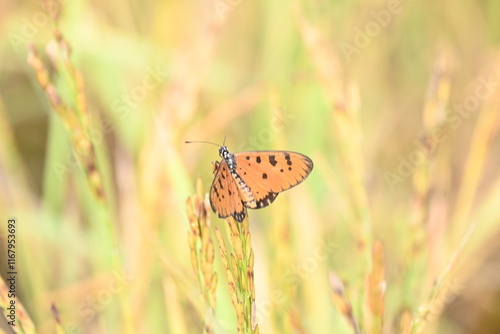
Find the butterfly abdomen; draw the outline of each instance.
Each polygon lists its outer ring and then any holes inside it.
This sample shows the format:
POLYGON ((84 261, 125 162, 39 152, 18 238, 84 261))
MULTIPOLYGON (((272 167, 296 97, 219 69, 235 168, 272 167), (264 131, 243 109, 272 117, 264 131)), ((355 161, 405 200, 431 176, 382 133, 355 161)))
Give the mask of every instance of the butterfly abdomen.
POLYGON ((255 208, 256 206, 256 202, 252 192, 252 190, 245 182, 235 171, 231 171, 231 174, 235 180, 238 186, 242 200, 246 207, 255 208))

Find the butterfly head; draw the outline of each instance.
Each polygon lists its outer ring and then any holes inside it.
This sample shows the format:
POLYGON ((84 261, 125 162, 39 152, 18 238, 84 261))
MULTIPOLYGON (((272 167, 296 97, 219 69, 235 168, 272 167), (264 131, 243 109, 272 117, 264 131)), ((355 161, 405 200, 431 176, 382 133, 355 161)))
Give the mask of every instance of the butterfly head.
POLYGON ((228 146, 220 146, 219 150, 219 154, 221 158, 226 159, 228 158, 230 153, 227 147, 228 146))

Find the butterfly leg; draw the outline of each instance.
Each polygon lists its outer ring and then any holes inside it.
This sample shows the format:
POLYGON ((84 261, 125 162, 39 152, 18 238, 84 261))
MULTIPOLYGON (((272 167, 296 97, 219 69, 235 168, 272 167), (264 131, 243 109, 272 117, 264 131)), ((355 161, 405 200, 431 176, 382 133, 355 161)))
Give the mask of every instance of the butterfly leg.
POLYGON ((213 173, 213 174, 217 174, 216 173, 219 167, 219 162, 217 161, 213 162, 212 161, 213 173))

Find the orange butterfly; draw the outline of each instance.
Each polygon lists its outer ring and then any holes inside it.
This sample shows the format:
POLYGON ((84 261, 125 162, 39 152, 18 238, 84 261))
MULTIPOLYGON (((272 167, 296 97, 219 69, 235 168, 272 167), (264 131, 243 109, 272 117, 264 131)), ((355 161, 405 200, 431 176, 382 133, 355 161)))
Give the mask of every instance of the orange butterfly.
POLYGON ((219 154, 222 159, 220 163, 215 161, 214 170, 215 176, 210 191, 209 197, 212 209, 221 218, 233 217, 237 222, 242 222, 246 216, 246 208, 257 209, 265 207, 272 203, 279 193, 289 189, 299 184, 309 175, 313 168, 313 163, 311 159, 299 153, 284 151, 251 151, 232 154, 225 145, 221 146, 213 143, 209 143, 219 146, 219 154))

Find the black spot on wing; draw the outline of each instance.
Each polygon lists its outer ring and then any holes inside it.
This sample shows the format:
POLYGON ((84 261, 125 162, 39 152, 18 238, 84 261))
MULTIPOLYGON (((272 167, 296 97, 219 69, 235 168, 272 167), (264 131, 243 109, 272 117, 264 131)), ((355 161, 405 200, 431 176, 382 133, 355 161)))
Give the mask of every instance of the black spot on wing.
POLYGON ((260 156, 257 156, 256 161, 257 163, 261 163, 261 159, 260 156))
POLYGON ((277 162, 275 158, 275 155, 270 155, 269 157, 269 161, 270 163, 273 167, 276 166, 277 162))
POLYGON ((292 165, 291 159, 289 154, 287 153, 286 152, 284 156, 286 161, 287 161, 287 165, 290 165, 288 166, 292 165))
POLYGON ((267 177, 268 177, 266 173, 263 173, 262 176, 263 179, 267 179, 267 177))

